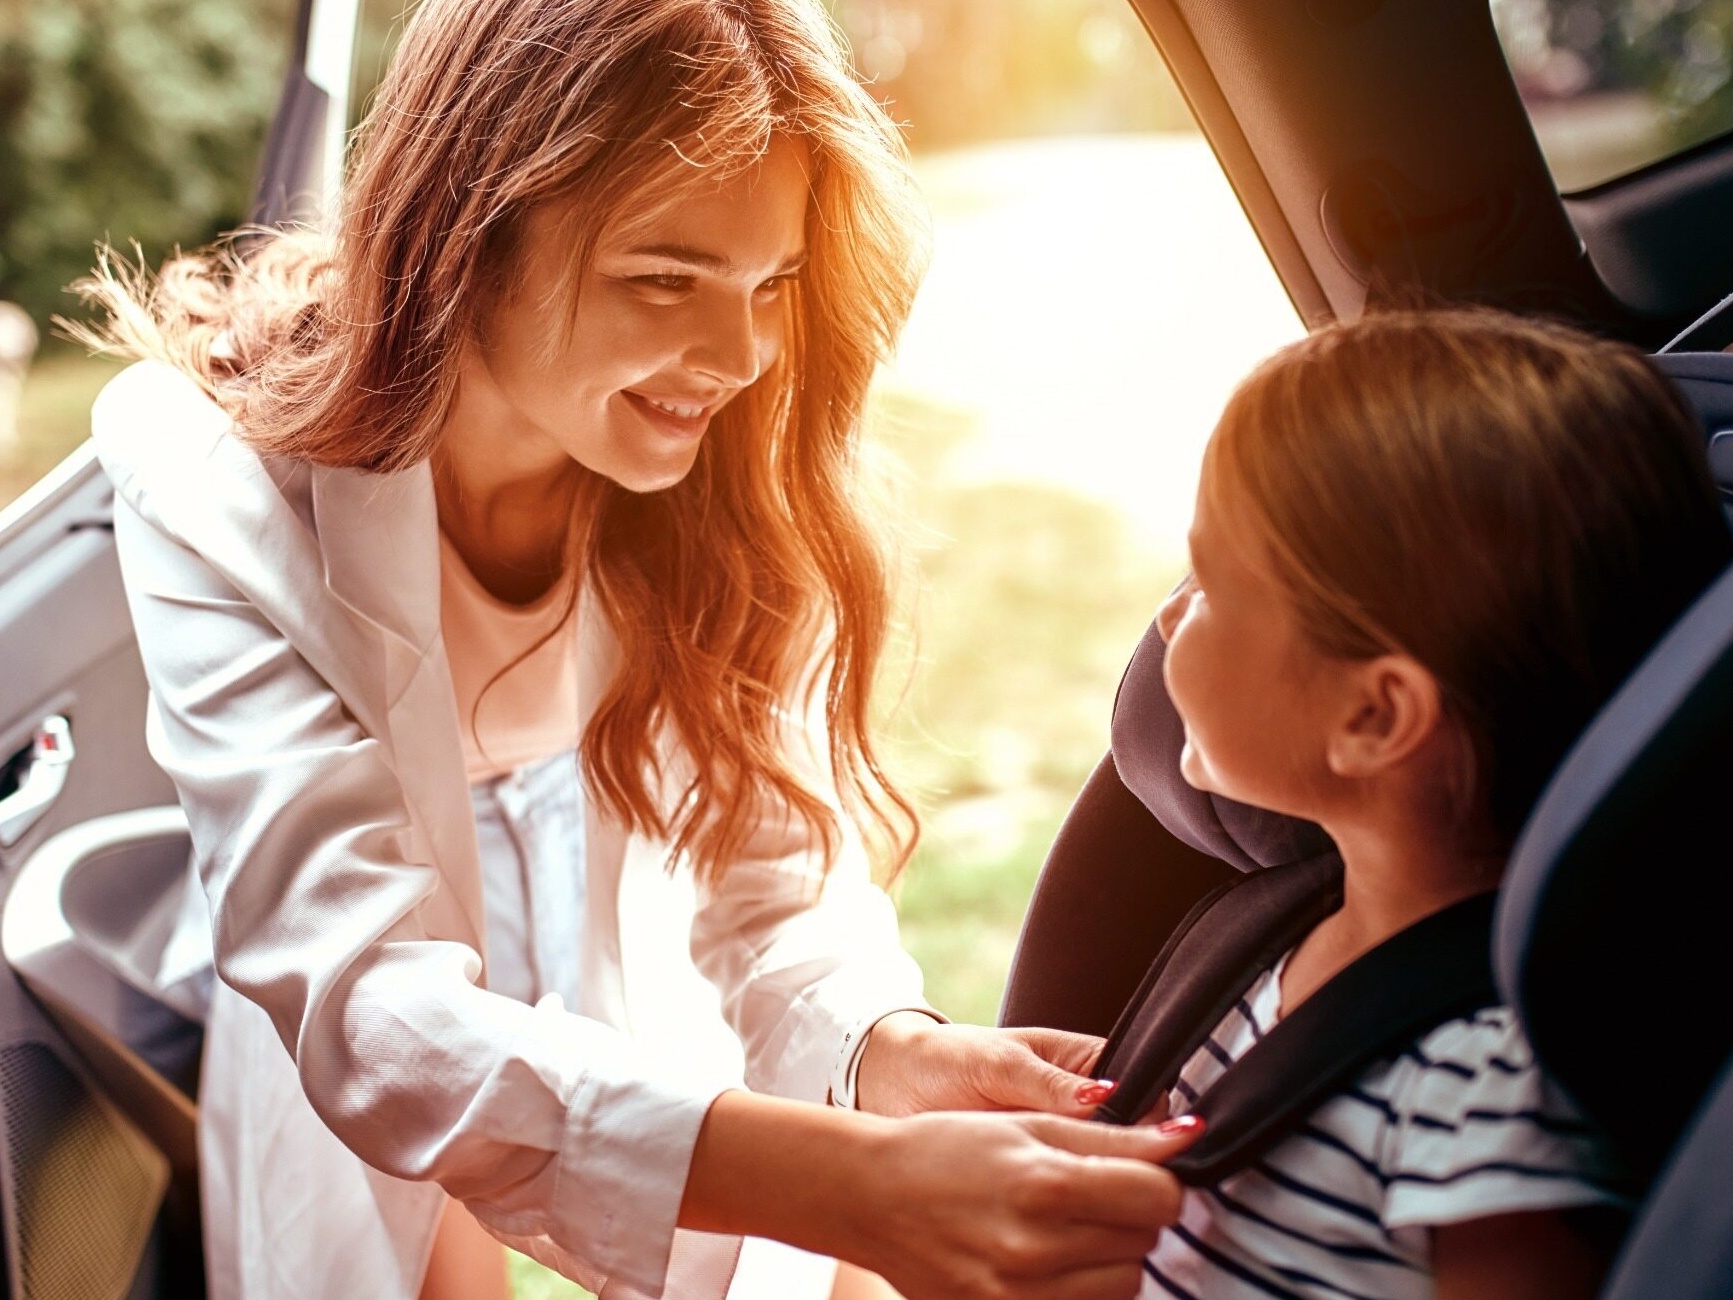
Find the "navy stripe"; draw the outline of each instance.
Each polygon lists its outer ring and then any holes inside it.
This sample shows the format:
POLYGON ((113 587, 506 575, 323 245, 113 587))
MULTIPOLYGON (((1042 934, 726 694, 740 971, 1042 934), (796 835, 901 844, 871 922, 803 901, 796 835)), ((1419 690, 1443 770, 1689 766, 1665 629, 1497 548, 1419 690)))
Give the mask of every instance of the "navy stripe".
POLYGON ((1472 1109, 1465 1112, 1464 1118, 1468 1121, 1489 1123, 1508 1122, 1526 1122, 1549 1133, 1572 1136, 1592 1136, 1594 1131, 1587 1123, 1569 1117, 1554 1115, 1542 1111, 1530 1109, 1506 1112, 1487 1109, 1472 1109))
POLYGON ((1304 1137, 1341 1153, 1382 1184, 1387 1181, 1386 1176, 1375 1162, 1339 1137, 1308 1122, 1296 1131, 1296 1136, 1304 1137))
POLYGON ((1204 1041, 1203 1048, 1224 1068, 1233 1065, 1234 1059, 1211 1037, 1204 1041))
POLYGON ((1300 1284, 1320 1287, 1351 1300, 1384 1300, 1384 1298, 1350 1290, 1326 1279, 1316 1277, 1296 1269, 1276 1266, 1276 1271, 1287 1280, 1300 1284))
POLYGON ((1205 1259, 1222 1271, 1279 1300, 1306 1300, 1300 1293, 1288 1290, 1261 1276, 1234 1259, 1208 1245, 1181 1225, 1176 1224, 1170 1230, 1205 1259))
POLYGON ((1256 1170, 1278 1185, 1306 1198, 1336 1209, 1341 1212, 1383 1229, 1379 1215, 1373 1210, 1362 1204, 1332 1194, 1302 1181, 1271 1166, 1266 1160, 1255 1166, 1256 1170))
POLYGON ((1473 1080, 1478 1077, 1479 1071, 1473 1067, 1462 1062, 1449 1059, 1431 1057, 1417 1045, 1408 1049, 1404 1054, 1414 1060, 1424 1068, 1440 1070, 1466 1080, 1473 1080))
POLYGON ((1406 1182, 1430 1186, 1446 1186, 1464 1179, 1487 1173, 1503 1173, 1549 1180, 1570 1180, 1597 1187, 1593 1179, 1576 1170, 1541 1168, 1508 1161, 1489 1161, 1441 1175, 1401 1172, 1390 1176, 1390 1183, 1406 1182))
POLYGON ((1392 1123, 1398 1123, 1400 1118, 1394 1108, 1386 1100, 1374 1096, 1357 1087, 1352 1087, 1343 1091, 1339 1096, 1362 1104, 1376 1110, 1392 1123))
POLYGON ((1254 1040, 1259 1042, 1263 1037, 1251 1008, 1242 996, 1235 1004, 1235 1008, 1242 1016, 1254 1040))
POLYGON ((1226 1194, 1217 1187, 1205 1190, 1204 1194, 1215 1200, 1231 1213, 1250 1220, 1276 1232, 1302 1242, 1315 1248, 1343 1258, 1385 1264, 1413 1270, 1417 1266, 1392 1253, 1373 1246, 1331 1242, 1315 1237, 1301 1230, 1275 1220, 1226 1194))
POLYGON ((1531 1067, 1510 1060, 1501 1056, 1493 1056, 1488 1058, 1486 1064, 1495 1071, 1509 1075, 1517 1075, 1525 1072, 1531 1067))
POLYGON ((1537 1110, 1500 1111, 1482 1108, 1464 1111, 1462 1124, 1437 1116, 1417 1111, 1407 1115, 1408 1122, 1417 1128, 1452 1133, 1459 1132, 1466 1124, 1527 1123, 1546 1132, 1561 1136, 1578 1137, 1593 1137, 1595 1131, 1586 1123, 1569 1117, 1557 1116, 1537 1110))
POLYGON ((1175 1081, 1174 1087, 1188 1103, 1195 1103, 1198 1099, 1199 1094, 1183 1077, 1175 1081))
POLYGON ((1143 1262, 1144 1272, 1170 1295, 1182 1300, 1201 1300, 1199 1297, 1181 1287, 1157 1268, 1153 1261, 1147 1258, 1143 1262))

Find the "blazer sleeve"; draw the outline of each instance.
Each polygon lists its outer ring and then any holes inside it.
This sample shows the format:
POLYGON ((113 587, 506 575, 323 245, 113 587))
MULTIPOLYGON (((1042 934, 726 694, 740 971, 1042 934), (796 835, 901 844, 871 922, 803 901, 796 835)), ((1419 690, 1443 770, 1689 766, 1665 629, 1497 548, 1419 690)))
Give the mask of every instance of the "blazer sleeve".
POLYGON ((152 753, 176 784, 189 817, 200 872, 211 901, 219 977, 267 1012, 295 1063, 307 1098, 330 1129, 367 1164, 400 1178, 436 1181, 469 1204, 492 1230, 593 1285, 608 1277, 653 1294, 661 1291, 693 1144, 716 1089, 697 1089, 640 1056, 617 1030, 568 1012, 552 997, 533 1008, 477 987, 482 963, 474 948, 431 927, 442 876, 419 841, 387 749, 365 731, 282 631, 198 553, 117 498, 115 525, 126 588, 153 697, 152 753))
POLYGON ((816 834, 788 816, 765 816, 744 851, 700 897, 692 937, 693 962, 720 990, 723 1013, 745 1047, 747 1085, 757 1091, 822 1103, 845 1050, 859 1050, 859 1031, 892 1011, 909 1008, 928 1010, 920 968, 901 946, 895 909, 885 891, 873 883, 867 854, 852 820, 838 808, 821 708, 815 702, 800 715, 789 712, 790 744, 798 762, 837 811, 843 834, 839 853, 827 873, 816 834))

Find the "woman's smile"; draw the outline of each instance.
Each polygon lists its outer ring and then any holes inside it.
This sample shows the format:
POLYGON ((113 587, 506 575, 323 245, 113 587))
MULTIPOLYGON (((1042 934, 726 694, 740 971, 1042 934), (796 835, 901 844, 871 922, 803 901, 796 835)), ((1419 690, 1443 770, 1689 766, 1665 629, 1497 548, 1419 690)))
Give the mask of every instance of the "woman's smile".
POLYGON ((692 399, 650 394, 633 390, 622 390, 621 395, 656 431, 680 440, 698 440, 707 431, 713 416, 735 394, 729 393, 702 401, 692 399))

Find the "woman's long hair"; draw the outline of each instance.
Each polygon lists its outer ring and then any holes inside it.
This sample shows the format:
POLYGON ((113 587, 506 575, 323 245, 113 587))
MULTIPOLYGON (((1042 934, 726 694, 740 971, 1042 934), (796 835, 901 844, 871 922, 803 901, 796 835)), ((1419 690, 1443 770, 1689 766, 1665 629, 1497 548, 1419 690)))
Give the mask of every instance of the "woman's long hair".
POLYGON ((850 76, 838 37, 814 0, 425 0, 413 19, 357 138, 336 235, 271 233, 253 246, 177 257, 154 279, 107 260, 80 288, 108 317, 86 340, 120 354, 159 359, 189 374, 235 417, 240 435, 262 453, 379 472, 401 471, 430 457, 455 394, 461 350, 483 336, 492 309, 524 287, 569 311, 602 232, 614 222, 754 164, 779 134, 802 143, 812 164, 807 266, 789 297, 789 343, 779 364, 717 415, 692 472, 671 490, 637 496, 593 474, 583 475, 568 541, 574 563, 621 643, 623 666, 589 723, 580 748, 591 790, 633 829, 666 837, 707 880, 721 873, 765 820, 806 824, 835 858, 848 817, 904 861, 915 834, 914 810, 880 768, 869 733, 869 697, 889 618, 888 573, 876 536, 857 502, 856 444, 871 375, 906 321, 920 273, 924 225, 897 130, 850 76), (518 250, 527 217, 551 206, 562 215, 576 254, 568 266, 526 267, 518 250), (790 733, 806 709, 823 710, 830 751, 804 763, 790 733), (678 740, 691 762, 670 771, 664 739, 678 740))
POLYGON ((1701 428, 1677 390, 1635 349, 1546 323, 1478 310, 1393 313, 1319 331, 1266 361, 1234 395, 1206 452, 1202 489, 1212 508, 1257 539, 1312 643, 1327 654, 1358 660, 1393 652, 1411 654, 1436 677, 1446 711, 1461 725, 1471 749, 1458 807, 1486 817, 1503 840, 1513 839, 1554 768, 1599 707, 1733 554, 1733 542, 1706 461, 1701 428))

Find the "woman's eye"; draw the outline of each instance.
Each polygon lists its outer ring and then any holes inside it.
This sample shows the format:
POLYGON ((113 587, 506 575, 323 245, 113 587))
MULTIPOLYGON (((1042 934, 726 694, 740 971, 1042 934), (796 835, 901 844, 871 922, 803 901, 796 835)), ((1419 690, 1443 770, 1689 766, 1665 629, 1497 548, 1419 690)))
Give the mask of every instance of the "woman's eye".
POLYGON ((692 276, 677 274, 653 274, 632 277, 632 283, 647 287, 673 291, 685 290, 691 287, 692 276))
POLYGON ((798 280, 798 273, 792 273, 771 278, 759 286, 757 291, 760 296, 768 298, 778 297, 784 289, 790 286, 798 280))

